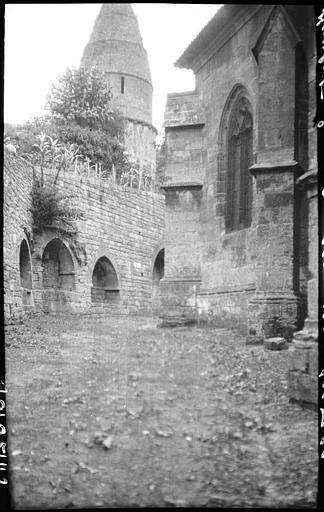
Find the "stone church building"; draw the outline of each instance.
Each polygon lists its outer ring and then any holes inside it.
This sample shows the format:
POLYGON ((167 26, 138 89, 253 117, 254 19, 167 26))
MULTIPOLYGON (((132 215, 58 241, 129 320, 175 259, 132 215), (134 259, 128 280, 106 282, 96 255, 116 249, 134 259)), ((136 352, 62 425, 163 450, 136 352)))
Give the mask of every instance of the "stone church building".
POLYGON ((240 5, 224 5, 177 60, 176 66, 194 71, 196 84, 194 91, 168 95, 165 116, 167 162, 165 190, 166 211, 165 275, 161 282, 161 291, 164 317, 178 315, 230 327, 237 327, 249 337, 262 339, 281 336, 289 340, 294 336, 290 373, 291 396, 306 402, 317 402, 317 297, 318 277, 317 188, 317 137, 313 122, 316 104, 315 72, 316 68, 315 21, 312 6, 278 5, 240 5))
MULTIPOLYGON (((32 197, 35 181, 32 167, 23 159, 4 152, 3 259, 5 319, 19 317, 27 312, 48 313, 158 313, 163 317, 179 316, 216 325, 238 328, 252 341, 281 336, 290 341, 289 393, 292 398, 308 403, 317 402, 318 243, 317 192, 317 139, 313 121, 316 106, 314 14, 311 6, 239 5, 223 6, 184 52, 176 63, 178 67, 192 70, 196 78, 195 91, 168 95, 165 116, 167 158, 165 195, 152 191, 132 189, 103 181, 97 176, 62 170, 56 188, 74 196, 78 205, 87 215, 78 221, 76 233, 72 238, 50 225, 38 234, 33 224, 32 197)), ((155 130, 152 124, 152 85, 147 56, 143 46, 136 18, 129 4, 104 4, 97 19, 89 42, 84 51, 81 66, 97 66, 106 71, 115 104, 126 117, 126 146, 139 164, 155 176, 155 130)), ((45 169, 45 182, 53 183, 55 169, 45 169)))

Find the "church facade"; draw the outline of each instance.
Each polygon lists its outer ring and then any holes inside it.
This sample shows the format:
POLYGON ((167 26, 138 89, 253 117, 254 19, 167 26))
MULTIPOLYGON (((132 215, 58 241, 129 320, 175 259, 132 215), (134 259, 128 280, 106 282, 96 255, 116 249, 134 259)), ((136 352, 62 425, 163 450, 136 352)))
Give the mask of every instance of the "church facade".
POLYGON ((316 106, 314 14, 311 6, 259 5, 240 5, 224 5, 189 46, 175 64, 179 67, 193 70, 197 84, 193 92, 169 94, 165 114, 167 161, 165 190, 166 202, 165 276, 161 283, 163 317, 175 315, 239 329, 254 340, 282 336, 293 343, 290 377, 291 396, 306 402, 317 401, 317 289, 318 285, 317 180, 317 139, 313 121, 316 106))

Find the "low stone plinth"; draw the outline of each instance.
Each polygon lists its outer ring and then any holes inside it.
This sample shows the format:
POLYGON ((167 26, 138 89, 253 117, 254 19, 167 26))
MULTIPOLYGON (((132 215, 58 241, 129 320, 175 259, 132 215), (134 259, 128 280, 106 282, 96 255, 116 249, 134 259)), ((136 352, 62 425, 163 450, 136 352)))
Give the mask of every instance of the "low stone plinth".
POLYGON ((290 371, 288 378, 288 392, 290 400, 294 402, 298 402, 302 405, 311 405, 316 406, 318 403, 318 380, 317 376, 295 371, 296 372, 290 371))
POLYGON ((264 339, 262 336, 254 335, 248 335, 246 339, 246 345, 263 345, 264 339))
POLYGON ((268 350, 278 351, 279 350, 287 350, 288 348, 288 344, 286 340, 284 338, 280 337, 272 337, 274 338, 269 338, 264 340, 264 348, 268 350))
POLYGON ((169 317, 164 317, 161 321, 157 326, 159 328, 163 328, 180 327, 193 325, 197 323, 197 319, 183 316, 171 316, 169 317))

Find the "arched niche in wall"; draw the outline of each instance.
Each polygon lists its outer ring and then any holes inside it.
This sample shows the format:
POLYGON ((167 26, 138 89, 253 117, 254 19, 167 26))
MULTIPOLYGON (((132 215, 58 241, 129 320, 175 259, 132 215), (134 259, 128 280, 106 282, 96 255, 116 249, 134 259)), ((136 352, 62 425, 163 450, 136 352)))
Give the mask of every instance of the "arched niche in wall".
POLYGON ((32 290, 32 276, 31 261, 30 252, 27 241, 23 239, 20 246, 19 256, 19 260, 20 278, 21 287, 28 290, 32 290))
POLYGON ((153 267, 153 282, 159 282, 164 276, 164 248, 160 250, 155 259, 153 267))
POLYGON ((114 303, 119 301, 119 280, 114 266, 110 260, 106 256, 102 256, 97 260, 92 273, 92 279, 91 298, 92 302, 109 303, 114 303))
POLYGON ((43 287, 48 288, 64 290, 75 290, 75 272, 73 259, 69 250, 63 242, 59 239, 52 239, 46 246, 44 250, 42 259, 43 273, 43 287))
POLYGON ((152 275, 153 283, 152 300, 153 308, 155 309, 159 308, 160 302, 159 291, 159 287, 160 281, 164 276, 164 256, 165 252, 163 247, 158 253, 155 258, 153 266, 153 277, 152 275))

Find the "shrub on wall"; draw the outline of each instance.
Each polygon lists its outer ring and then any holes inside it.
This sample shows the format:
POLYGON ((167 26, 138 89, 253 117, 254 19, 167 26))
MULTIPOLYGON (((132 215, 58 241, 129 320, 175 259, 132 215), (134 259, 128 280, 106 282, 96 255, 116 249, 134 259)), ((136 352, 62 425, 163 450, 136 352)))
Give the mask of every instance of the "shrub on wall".
POLYGON ((35 233, 40 234, 44 229, 54 228, 58 231, 62 231, 66 234, 72 235, 77 233, 76 220, 85 218, 83 212, 72 204, 73 197, 58 190, 57 186, 51 185, 41 185, 39 181, 35 179, 32 194, 32 206, 31 210, 33 215, 33 229, 35 233))

